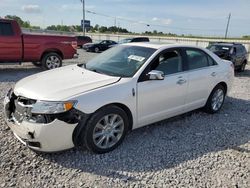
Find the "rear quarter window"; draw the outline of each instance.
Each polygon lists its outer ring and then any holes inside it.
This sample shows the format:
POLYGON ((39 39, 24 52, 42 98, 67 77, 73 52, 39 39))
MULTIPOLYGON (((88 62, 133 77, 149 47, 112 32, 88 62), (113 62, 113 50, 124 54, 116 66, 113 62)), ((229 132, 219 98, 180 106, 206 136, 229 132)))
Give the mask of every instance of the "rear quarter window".
POLYGON ((186 52, 187 57, 188 61, 188 64, 189 70, 193 70, 202 68, 207 67, 210 65, 208 58, 208 55, 204 52, 200 50, 196 49, 187 49, 186 52))
POLYGON ((5 22, 0 22, 0 36, 13 36, 14 34, 14 33, 11 23, 5 22))

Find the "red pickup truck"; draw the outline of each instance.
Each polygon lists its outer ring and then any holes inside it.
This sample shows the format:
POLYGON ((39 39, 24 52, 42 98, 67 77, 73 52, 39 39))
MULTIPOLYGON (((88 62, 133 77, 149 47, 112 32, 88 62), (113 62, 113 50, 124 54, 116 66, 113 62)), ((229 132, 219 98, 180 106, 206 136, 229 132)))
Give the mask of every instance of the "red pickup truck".
POLYGON ((71 59, 77 57, 77 42, 76 37, 64 36, 46 35, 30 34, 26 34, 22 33, 20 27, 16 21, 12 20, 4 19, 0 19, 0 62, 33 62, 38 65, 37 61, 41 64, 44 69, 51 69, 59 67, 62 65, 62 59, 71 59))

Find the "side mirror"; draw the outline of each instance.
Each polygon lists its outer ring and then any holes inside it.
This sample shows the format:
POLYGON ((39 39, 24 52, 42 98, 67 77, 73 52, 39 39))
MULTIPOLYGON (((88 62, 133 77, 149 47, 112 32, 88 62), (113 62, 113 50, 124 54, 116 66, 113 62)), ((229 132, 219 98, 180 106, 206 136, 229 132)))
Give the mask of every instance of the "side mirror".
POLYGON ((154 70, 151 71, 147 74, 150 81, 151 80, 164 80, 165 75, 164 74, 162 71, 154 70))

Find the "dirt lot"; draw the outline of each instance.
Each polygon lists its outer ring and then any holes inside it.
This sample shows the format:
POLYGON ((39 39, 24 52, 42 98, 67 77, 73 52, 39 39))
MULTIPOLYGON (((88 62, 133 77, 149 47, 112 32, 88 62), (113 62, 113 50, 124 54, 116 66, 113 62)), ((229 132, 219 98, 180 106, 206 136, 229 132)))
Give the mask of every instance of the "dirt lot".
MULTIPOLYGON (((123 144, 113 152, 102 155, 95 155, 83 149, 75 149, 55 154, 38 154, 23 146, 14 136, 3 120, 3 98, 8 89, 22 78, 41 71, 30 63, 21 65, 0 65, 0 187, 122 187, 241 187, 250 187, 250 65, 246 71, 236 76, 233 88, 226 100, 223 108, 219 114, 210 115, 197 111, 151 125, 134 131, 127 136, 123 144)), ((64 65, 80 62, 85 62, 96 54, 84 53, 80 50, 80 60, 66 61, 64 65)))

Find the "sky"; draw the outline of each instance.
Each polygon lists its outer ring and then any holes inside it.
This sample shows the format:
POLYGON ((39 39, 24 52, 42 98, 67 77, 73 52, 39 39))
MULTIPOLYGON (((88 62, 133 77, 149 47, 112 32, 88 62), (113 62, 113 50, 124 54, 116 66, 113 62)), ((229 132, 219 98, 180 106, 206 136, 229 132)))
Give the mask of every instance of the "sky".
MULTIPOLYGON (((229 37, 236 37, 246 35, 250 35, 250 0, 85 0, 86 10, 111 17, 108 17, 86 12, 86 19, 91 21, 91 25, 99 24, 105 26, 112 26, 114 25, 126 28, 130 31, 135 32, 140 32, 157 30, 165 33, 188 34, 204 36, 224 36, 227 23, 227 19, 230 12, 232 15, 229 28, 229 37)), ((80 0, 0 0, 0 17, 7 15, 17 15, 26 21, 30 21, 31 25, 36 25, 44 28, 50 25, 57 25, 61 24, 70 25, 79 25, 82 18, 82 6, 80 0)))

